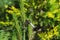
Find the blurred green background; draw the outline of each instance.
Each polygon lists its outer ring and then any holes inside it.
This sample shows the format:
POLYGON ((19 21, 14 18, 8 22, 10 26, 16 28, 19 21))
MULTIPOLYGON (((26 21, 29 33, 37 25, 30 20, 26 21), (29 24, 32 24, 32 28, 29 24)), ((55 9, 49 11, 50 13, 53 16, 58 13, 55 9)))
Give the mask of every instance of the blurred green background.
POLYGON ((60 40, 60 0, 0 0, 0 40, 60 40), (33 25, 37 28, 34 29, 27 21, 26 23, 26 20, 31 21, 29 22, 33 24, 31 25, 33 25))

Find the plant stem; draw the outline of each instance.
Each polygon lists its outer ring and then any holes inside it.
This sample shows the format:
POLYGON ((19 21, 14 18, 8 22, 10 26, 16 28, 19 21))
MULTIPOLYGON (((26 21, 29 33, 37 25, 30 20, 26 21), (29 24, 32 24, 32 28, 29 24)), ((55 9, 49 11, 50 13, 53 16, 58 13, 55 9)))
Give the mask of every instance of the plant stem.
POLYGON ((20 0, 20 4, 21 14, 21 18, 23 18, 22 21, 22 26, 24 27, 23 34, 23 38, 21 39, 25 40, 25 24, 24 26, 25 18, 24 7, 24 0, 20 0))
POLYGON ((17 31, 17 34, 19 38, 17 39, 22 40, 22 31, 21 27, 18 22, 17 18, 15 14, 13 14, 13 18, 14 18, 16 24, 15 27, 17 31))

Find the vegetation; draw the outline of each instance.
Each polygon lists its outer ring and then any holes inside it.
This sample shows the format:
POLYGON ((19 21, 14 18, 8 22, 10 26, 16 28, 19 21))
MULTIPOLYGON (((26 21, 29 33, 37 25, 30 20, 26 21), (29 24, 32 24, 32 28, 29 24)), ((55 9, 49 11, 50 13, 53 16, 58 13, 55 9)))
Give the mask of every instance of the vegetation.
POLYGON ((60 40, 60 0, 0 0, 0 40, 60 40))

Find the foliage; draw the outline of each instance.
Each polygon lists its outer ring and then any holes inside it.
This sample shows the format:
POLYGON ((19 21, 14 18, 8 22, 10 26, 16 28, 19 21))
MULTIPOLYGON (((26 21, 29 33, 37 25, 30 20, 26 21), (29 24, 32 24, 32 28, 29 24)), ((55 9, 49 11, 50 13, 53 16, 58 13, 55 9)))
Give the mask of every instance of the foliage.
POLYGON ((10 0, 0 0, 0 40, 60 40, 60 1, 58 0, 12 0, 14 1, 10 0), (25 23, 27 19, 28 21, 29 19, 30 23, 31 23, 38 28, 41 28, 39 30, 35 31, 37 29, 33 30, 33 28, 29 23, 25 23))
POLYGON ((9 40, 10 36, 10 33, 8 32, 3 31, 5 30, 0 30, 0 40, 9 40))

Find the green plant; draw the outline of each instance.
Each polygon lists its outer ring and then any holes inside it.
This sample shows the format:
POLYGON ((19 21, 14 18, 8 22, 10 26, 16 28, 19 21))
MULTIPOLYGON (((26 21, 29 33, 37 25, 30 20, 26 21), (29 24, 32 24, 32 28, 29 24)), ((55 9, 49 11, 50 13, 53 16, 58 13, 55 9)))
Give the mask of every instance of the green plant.
POLYGON ((1 5, 0 6, 0 32, 1 30, 0 35, 1 37, 0 38, 1 40, 5 40, 5 38, 3 39, 1 38, 6 37, 6 40, 10 40, 8 39, 13 40, 60 40, 60 1, 58 0, 12 0, 14 1, 10 0, 0 0, 1 5), (39 29, 39 28, 41 29, 36 31, 35 30, 37 29, 33 30, 33 28, 30 24, 25 21, 27 20, 31 22, 29 23, 32 23, 35 27, 39 29), (5 36, 5 32, 8 31, 8 32, 5 36), (34 30, 36 32, 35 34, 34 32, 34 30), (1 31, 2 30, 4 31, 1 31))

